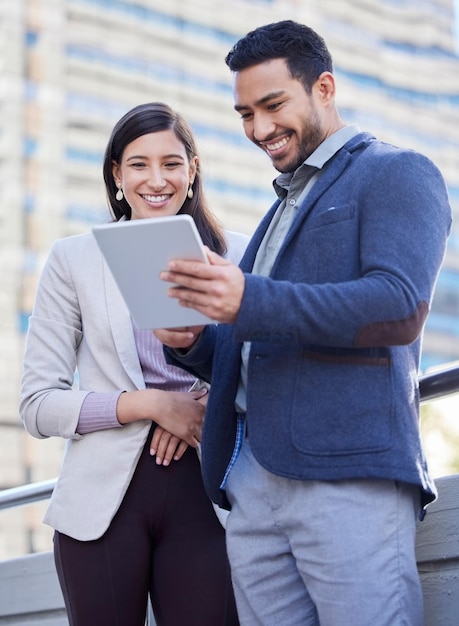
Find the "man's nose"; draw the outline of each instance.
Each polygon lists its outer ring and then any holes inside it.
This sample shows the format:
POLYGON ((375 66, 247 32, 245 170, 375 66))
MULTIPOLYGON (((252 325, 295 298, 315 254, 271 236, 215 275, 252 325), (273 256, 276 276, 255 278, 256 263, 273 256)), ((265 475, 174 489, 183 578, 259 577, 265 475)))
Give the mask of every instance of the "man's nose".
POLYGON ((273 121, 269 115, 258 114, 253 116, 253 133, 254 137, 258 142, 265 141, 275 136, 275 125, 273 121))

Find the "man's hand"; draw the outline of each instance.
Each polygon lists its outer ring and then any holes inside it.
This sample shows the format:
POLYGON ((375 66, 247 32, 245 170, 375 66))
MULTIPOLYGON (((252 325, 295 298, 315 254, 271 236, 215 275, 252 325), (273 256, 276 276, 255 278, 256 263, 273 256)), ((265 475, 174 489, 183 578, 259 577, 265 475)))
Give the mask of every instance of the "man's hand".
MULTIPOLYGON (((245 285, 245 278, 243 273, 238 267, 222 257, 206 248, 209 264, 194 261, 178 260, 172 260, 169 264, 169 270, 161 273, 161 279, 178 286, 171 287, 168 292, 170 296, 178 299, 181 306, 197 310, 217 322, 226 323, 234 323, 238 316, 245 285)), ((169 347, 190 347, 185 345, 179 346, 174 346, 164 341, 169 347)))
POLYGON ((157 329, 153 330, 153 333, 162 344, 174 349, 186 349, 191 347, 195 342, 204 328, 204 326, 194 326, 178 328, 162 329, 157 329))

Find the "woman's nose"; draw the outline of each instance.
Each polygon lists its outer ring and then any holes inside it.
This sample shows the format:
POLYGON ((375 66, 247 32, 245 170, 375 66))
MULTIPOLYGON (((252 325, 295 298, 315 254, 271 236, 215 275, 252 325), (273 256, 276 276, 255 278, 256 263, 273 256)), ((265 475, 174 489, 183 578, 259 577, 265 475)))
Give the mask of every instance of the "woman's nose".
POLYGON ((149 175, 149 184, 153 189, 158 190, 164 188, 167 183, 164 177, 160 168, 151 168, 149 175))

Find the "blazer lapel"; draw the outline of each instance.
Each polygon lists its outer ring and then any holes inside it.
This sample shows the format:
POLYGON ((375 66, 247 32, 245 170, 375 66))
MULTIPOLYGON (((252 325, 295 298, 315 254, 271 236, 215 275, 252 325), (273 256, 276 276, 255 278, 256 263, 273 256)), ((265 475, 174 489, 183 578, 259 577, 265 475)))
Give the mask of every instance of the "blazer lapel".
POLYGON ((341 149, 333 158, 330 164, 308 194, 301 206, 299 207, 298 212, 285 238, 278 256, 279 257, 281 252, 289 243, 291 239, 307 218, 315 205, 319 199, 327 190, 339 177, 352 159, 352 155, 345 149, 341 149))
POLYGON ((137 388, 141 389, 145 388, 145 384, 143 375, 138 357, 130 314, 128 309, 121 295, 114 279, 104 260, 104 273, 105 293, 107 305, 108 316, 115 345, 122 365, 137 388))

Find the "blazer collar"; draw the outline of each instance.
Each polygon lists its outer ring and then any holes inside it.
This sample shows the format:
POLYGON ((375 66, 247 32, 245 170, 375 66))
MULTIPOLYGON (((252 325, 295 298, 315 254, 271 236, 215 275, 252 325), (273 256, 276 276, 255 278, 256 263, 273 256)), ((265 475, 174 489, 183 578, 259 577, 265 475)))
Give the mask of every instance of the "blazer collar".
MULTIPOLYGON (((337 152, 328 165, 299 208, 293 223, 286 236, 278 256, 294 235, 296 231, 300 228, 307 217, 318 200, 339 177, 353 159, 353 153, 374 138, 370 133, 359 133, 353 137, 337 152)), ((274 215, 281 202, 280 200, 276 200, 257 228, 248 246, 245 254, 240 264, 241 269, 246 272, 251 272, 256 254, 263 238, 274 215)))

